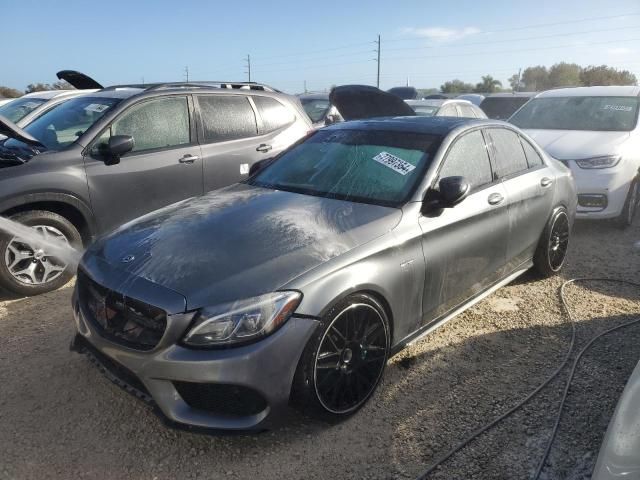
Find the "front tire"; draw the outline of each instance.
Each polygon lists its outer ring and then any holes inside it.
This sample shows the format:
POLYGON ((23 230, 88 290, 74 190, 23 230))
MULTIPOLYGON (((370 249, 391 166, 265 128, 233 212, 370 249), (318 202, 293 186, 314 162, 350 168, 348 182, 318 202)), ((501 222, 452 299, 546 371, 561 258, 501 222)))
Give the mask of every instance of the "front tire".
POLYGON ((640 200, 640 189, 638 179, 632 181, 621 215, 617 219, 617 223, 620 228, 627 228, 632 225, 635 216, 637 212, 638 204, 640 200))
POLYGON ((376 389, 382 377, 389 353, 390 345, 390 330, 388 317, 380 304, 371 296, 364 294, 354 294, 337 303, 322 319, 319 326, 305 348, 298 365, 294 379, 291 398, 294 405, 309 415, 332 423, 343 420, 358 411, 368 400, 376 389))
MULTIPOLYGON (((0 287, 22 296, 31 296, 55 290, 68 282, 74 275, 73 268, 57 257, 47 255, 46 251, 34 249, 27 241, 9 233, 3 232, 0 236, 0 287)), ((66 242, 74 248, 81 248, 82 244, 81 235, 72 223, 60 215, 48 211, 34 210, 15 214, 9 218, 14 221, 33 228, 42 234, 66 242)))
POLYGON ((570 223, 567 211, 563 206, 555 210, 544 229, 535 252, 533 261, 535 271, 543 277, 550 277, 559 273, 564 265, 568 248, 570 233, 570 223))

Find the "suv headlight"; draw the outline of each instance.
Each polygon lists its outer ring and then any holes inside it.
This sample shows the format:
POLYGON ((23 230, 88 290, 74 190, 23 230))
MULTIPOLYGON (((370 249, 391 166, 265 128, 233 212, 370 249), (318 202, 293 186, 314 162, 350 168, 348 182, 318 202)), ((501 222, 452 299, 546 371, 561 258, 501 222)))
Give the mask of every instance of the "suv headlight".
POLYGON ((578 160, 576 160, 576 164, 581 168, 586 169, 599 169, 610 168, 616 166, 620 161, 621 157, 616 155, 611 155, 609 156, 602 156, 578 160))
POLYGON ((285 323, 298 306, 302 297, 301 292, 291 291, 280 291, 238 301, 200 309, 196 316, 195 322, 183 340, 186 345, 200 347, 227 346, 253 342, 272 333, 285 323))

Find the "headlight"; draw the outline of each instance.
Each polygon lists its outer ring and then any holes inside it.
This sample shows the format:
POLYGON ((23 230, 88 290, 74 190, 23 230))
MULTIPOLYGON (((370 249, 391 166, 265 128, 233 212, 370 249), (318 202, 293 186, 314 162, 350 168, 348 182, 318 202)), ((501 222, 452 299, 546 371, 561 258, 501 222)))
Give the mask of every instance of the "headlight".
POLYGON ((584 159, 576 160, 576 164, 581 168, 586 169, 600 169, 609 168, 613 167, 619 163, 621 158, 620 156, 610 155, 612 156, 603 156, 584 159))
POLYGON ((281 291, 267 294, 247 299, 202 309, 197 313, 195 323, 182 341, 188 345, 201 347, 212 346, 225 346, 251 342, 271 334, 287 321, 299 304, 303 294, 295 291, 281 291))

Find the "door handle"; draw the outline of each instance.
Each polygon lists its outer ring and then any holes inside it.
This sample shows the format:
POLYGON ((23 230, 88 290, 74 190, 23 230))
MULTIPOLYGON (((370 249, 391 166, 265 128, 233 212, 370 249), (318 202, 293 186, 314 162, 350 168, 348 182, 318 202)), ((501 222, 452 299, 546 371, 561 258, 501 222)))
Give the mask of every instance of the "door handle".
POLYGON ((265 153, 270 151, 272 150, 272 146, 267 144, 260 144, 256 149, 256 151, 265 153))
POLYGON ((546 187, 550 186, 553 182, 552 179, 551 179, 547 177, 543 177, 540 182, 540 184, 542 187, 546 187))
POLYGON ((200 157, 193 155, 189 154, 185 154, 184 156, 179 159, 179 163, 186 164, 193 164, 200 157))
POLYGON ((504 198, 500 193, 493 193, 489 195, 488 199, 488 203, 491 205, 497 205, 503 202, 504 198))

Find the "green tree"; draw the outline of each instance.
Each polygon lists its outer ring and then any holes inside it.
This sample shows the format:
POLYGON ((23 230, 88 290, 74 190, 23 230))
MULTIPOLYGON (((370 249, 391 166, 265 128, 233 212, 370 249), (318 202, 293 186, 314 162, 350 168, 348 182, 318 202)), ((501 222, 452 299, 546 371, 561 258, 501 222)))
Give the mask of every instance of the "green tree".
POLYGON ((577 86, 581 86, 582 84, 580 77, 582 69, 578 64, 572 63, 561 62, 553 65, 548 72, 548 81, 545 88, 577 86))
POLYGON ((21 96, 23 94, 19 90, 4 86, 0 86, 0 97, 9 98, 16 98, 21 96))
POLYGON ((53 89, 58 90, 72 90, 76 88, 74 87, 65 80, 61 80, 56 82, 55 82, 51 85, 53 89))
POLYGON ((42 91, 52 90, 53 88, 50 84, 44 83, 34 83, 28 85, 26 91, 25 89, 25 93, 30 93, 42 91))
POLYGON ((487 75, 481 77, 482 82, 478 83, 475 88, 475 92, 480 93, 492 93, 498 91, 502 85, 501 81, 494 79, 491 75, 487 75))
POLYGON ((508 81, 513 91, 517 91, 522 90, 523 86, 521 79, 519 74, 515 74, 510 77, 509 77, 508 81))
POLYGON ((469 93, 474 91, 474 87, 471 83, 466 83, 458 79, 456 79, 449 81, 445 82, 440 88, 441 93, 446 94, 465 93, 469 93))
POLYGON ((546 90, 548 83, 548 79, 549 73, 545 66, 536 66, 534 67, 529 67, 524 70, 522 76, 522 83, 525 91, 537 91, 546 90))
POLYGON ((584 86, 626 85, 637 85, 637 79, 635 75, 626 70, 620 70, 604 65, 599 66, 590 66, 583 69, 580 75, 580 80, 584 86))

